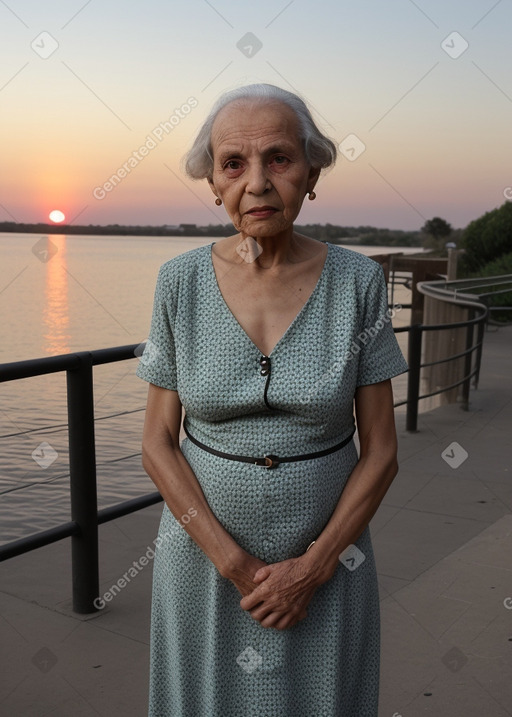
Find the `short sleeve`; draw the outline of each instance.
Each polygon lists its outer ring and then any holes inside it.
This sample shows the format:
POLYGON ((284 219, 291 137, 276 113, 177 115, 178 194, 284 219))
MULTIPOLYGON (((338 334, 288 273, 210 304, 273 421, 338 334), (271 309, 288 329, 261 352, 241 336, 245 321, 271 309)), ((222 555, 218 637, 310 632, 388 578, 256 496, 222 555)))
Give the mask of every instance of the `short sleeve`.
POLYGON ((366 291, 362 308, 362 315, 359 322, 360 332, 354 342, 358 348, 358 363, 357 386, 372 384, 392 378, 408 370, 408 366, 401 351, 393 331, 392 320, 394 310, 388 308, 387 286, 382 268, 378 263, 374 262, 375 266, 366 291))
POLYGON ((175 313, 172 309, 176 302, 176 290, 168 279, 168 267, 164 264, 159 270, 155 290, 150 331, 144 350, 140 356, 140 360, 135 373, 139 378, 171 390, 177 390, 177 378, 176 349, 173 328, 175 313))

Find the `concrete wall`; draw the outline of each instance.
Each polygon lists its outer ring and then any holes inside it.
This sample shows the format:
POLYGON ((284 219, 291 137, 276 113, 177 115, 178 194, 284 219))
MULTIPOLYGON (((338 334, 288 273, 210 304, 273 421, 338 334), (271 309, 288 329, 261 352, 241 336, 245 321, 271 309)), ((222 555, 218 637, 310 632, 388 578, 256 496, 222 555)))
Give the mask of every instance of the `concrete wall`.
MULTIPOLYGON (((422 363, 435 361, 455 355, 465 350, 467 330, 466 327, 441 331, 423 332, 422 363)), ((461 357, 450 362, 422 369, 420 388, 420 394, 425 394, 442 388, 458 381, 464 376, 465 364, 465 357, 461 357)), ((444 324, 468 320, 468 309, 425 296, 423 321, 424 325, 444 324)), ((420 401, 420 407, 422 411, 430 410, 439 406, 460 401, 462 394, 462 385, 451 390, 434 397, 420 401)))

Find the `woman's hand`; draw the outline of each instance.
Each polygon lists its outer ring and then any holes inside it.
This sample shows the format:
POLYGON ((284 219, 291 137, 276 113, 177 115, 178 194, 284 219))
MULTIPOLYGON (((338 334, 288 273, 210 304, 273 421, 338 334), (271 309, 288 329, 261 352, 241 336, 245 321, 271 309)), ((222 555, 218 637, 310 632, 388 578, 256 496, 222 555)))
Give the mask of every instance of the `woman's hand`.
POLYGON ((252 617, 260 622, 263 627, 273 627, 277 629, 284 629, 290 627, 308 615, 306 609, 314 593, 321 583, 315 571, 311 571, 304 559, 299 557, 268 565, 259 568, 254 576, 254 581, 258 586, 248 595, 244 596, 240 602, 241 607, 249 611, 252 617))
POLYGON ((240 555, 232 565, 227 576, 244 597, 250 594, 259 585, 253 579, 256 572, 261 568, 267 565, 263 560, 251 555, 245 551, 241 551, 240 555))
MULTIPOLYGON (((265 578, 265 569, 271 567, 276 567, 267 565, 264 561, 243 551, 240 556, 232 566, 228 577, 237 588, 244 598, 253 594, 256 589, 260 587, 265 578), (254 579, 257 574, 259 579, 254 579)), ((292 611, 287 611, 280 615, 279 620, 282 625, 271 625, 280 629, 292 626, 302 619, 306 617, 307 613, 305 609, 297 610, 295 606, 292 611)), ((258 619, 255 609, 250 614, 254 619, 258 619)), ((266 623, 263 627, 270 627, 266 623)))

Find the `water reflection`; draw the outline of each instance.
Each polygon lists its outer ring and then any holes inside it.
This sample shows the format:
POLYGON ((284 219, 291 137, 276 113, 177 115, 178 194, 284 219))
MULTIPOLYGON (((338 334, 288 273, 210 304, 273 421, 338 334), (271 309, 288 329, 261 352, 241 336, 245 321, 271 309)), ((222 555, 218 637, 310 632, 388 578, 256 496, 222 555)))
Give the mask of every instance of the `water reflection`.
POLYGON ((67 262, 66 235, 52 235, 47 238, 50 259, 46 263, 44 302, 42 313, 44 348, 45 353, 49 355, 56 355, 70 352, 70 342, 71 338, 70 331, 68 275, 66 269, 67 262), (56 252, 52 245, 56 248, 56 252))

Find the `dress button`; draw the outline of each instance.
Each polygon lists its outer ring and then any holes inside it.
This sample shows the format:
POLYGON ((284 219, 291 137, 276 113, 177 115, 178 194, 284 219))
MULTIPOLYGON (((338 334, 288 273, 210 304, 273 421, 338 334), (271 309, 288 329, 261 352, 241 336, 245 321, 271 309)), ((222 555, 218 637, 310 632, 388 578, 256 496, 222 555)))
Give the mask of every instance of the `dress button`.
POLYGON ((260 372, 263 376, 267 375, 269 373, 269 369, 267 368, 262 368, 260 372))

